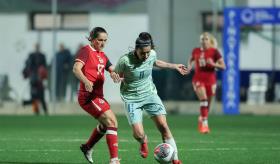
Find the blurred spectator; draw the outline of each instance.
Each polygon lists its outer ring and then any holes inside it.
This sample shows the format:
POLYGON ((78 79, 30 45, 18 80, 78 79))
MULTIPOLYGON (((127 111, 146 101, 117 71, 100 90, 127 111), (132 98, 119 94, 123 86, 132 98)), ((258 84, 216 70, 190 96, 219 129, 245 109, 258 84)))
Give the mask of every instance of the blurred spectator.
POLYGON ((72 57, 70 51, 67 49, 65 49, 64 44, 61 43, 59 47, 59 52, 57 52, 56 57, 56 97, 58 101, 65 100, 67 84, 68 84, 69 75, 72 69, 72 57))
POLYGON ((32 104, 33 111, 37 116, 39 113, 39 102, 41 102, 44 112, 47 116, 48 112, 48 111, 46 103, 44 96, 44 88, 43 82, 46 78, 47 80, 48 72, 46 66, 46 62, 45 55, 41 52, 40 51, 40 46, 37 42, 35 45, 35 51, 30 54, 25 62, 25 66, 23 72, 23 74, 24 78, 28 78, 30 81, 30 87, 31 91, 30 92, 31 96, 31 100, 27 100, 23 101, 23 105, 25 105, 32 104))

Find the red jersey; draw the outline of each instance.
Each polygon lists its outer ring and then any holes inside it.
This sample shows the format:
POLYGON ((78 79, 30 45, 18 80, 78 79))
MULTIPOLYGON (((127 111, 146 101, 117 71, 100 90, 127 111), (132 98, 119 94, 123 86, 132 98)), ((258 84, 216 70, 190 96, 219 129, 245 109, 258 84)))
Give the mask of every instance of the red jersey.
POLYGON ((222 57, 218 50, 214 48, 209 48, 205 50, 204 50, 200 48, 194 48, 192 52, 192 60, 195 61, 195 73, 193 79, 193 81, 198 81, 210 84, 212 84, 216 83, 216 79, 215 68, 207 63, 207 59, 211 59, 215 62, 216 62, 222 57))
MULTIPOLYGON (((76 62, 80 62, 84 65, 82 69, 83 74, 85 75, 87 79, 94 83, 92 94, 98 96, 102 96, 103 98, 103 86, 105 78, 104 75, 104 69, 108 70, 108 68, 112 65, 107 57, 104 53, 105 52, 95 50, 92 46, 88 45, 82 47, 78 53, 78 54, 75 60, 76 62)), ((86 91, 85 86, 83 82, 80 82, 80 91, 86 91)))

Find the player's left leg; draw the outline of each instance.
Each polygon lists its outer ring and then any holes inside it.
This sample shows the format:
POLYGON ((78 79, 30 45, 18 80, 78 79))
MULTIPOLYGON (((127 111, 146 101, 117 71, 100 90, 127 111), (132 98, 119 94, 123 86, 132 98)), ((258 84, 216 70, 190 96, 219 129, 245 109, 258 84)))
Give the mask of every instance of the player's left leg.
POLYGON ((117 120, 115 115, 112 110, 107 110, 107 111, 100 115, 99 119, 98 117, 99 122, 106 126, 107 127, 106 134, 106 140, 108 147, 110 155, 110 164, 119 164, 118 151, 118 138, 117 129, 118 125, 117 124, 117 120))
POLYGON ((164 115, 155 115, 157 116, 152 116, 152 118, 161 134, 163 141, 164 142, 169 144, 173 147, 175 151, 174 160, 173 159, 172 164, 179 164, 183 163, 179 160, 178 155, 178 151, 176 143, 173 137, 166 120, 166 116, 164 115))
POLYGON ((93 163, 92 157, 92 153, 94 145, 105 135, 106 135, 106 139, 111 158, 110 161, 111 164, 117 164, 119 163, 118 154, 118 145, 117 126, 117 122, 116 118, 114 114, 110 109, 110 105, 108 103, 104 98, 100 97, 96 97, 92 98, 86 94, 80 93, 78 100, 81 107, 87 112, 99 121, 99 125, 93 131, 89 139, 86 143, 87 144, 82 144, 80 148, 84 154, 87 160, 91 163, 93 163))
POLYGON ((206 116, 204 120, 203 121, 204 127, 203 127, 201 132, 205 134, 208 133, 210 133, 210 129, 208 123, 209 118, 208 116, 210 111, 211 101, 213 96, 215 96, 216 90, 216 84, 206 84, 205 86, 206 100, 208 101, 204 101, 204 103, 203 104, 207 114, 204 116, 206 116))
POLYGON ((216 87, 217 89, 216 84, 208 84, 210 85, 206 85, 206 92, 208 104, 208 111, 210 111, 211 101, 212 101, 212 97, 216 95, 216 87))

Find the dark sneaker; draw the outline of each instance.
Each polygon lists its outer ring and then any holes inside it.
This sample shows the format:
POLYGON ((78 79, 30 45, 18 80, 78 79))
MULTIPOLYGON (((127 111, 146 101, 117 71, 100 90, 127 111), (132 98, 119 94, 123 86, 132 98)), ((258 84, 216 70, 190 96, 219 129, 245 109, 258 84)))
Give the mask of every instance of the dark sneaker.
POLYGON ((87 161, 92 164, 93 162, 92 155, 93 149, 89 149, 87 145, 85 144, 81 144, 80 149, 83 153, 87 161))

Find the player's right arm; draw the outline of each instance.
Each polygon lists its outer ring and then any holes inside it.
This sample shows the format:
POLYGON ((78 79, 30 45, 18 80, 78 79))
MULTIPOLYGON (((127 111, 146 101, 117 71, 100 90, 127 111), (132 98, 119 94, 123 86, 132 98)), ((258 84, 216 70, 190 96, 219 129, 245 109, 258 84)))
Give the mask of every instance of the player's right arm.
POLYGON ((187 68, 189 72, 191 70, 193 66, 194 60, 193 53, 194 55, 194 49, 193 51, 187 62, 187 68))
POLYGON ((73 67, 73 72, 76 77, 82 82, 84 83, 86 91, 91 92, 92 92, 93 88, 93 82, 92 82, 89 80, 87 78, 84 74, 82 70, 82 68, 83 68, 85 64, 88 59, 89 53, 87 48, 85 47, 84 47, 79 50, 79 51, 73 67))
POLYGON ((82 69, 84 65, 83 63, 79 62, 75 62, 74 66, 73 67, 73 72, 76 77, 82 82, 84 83, 86 91, 91 92, 92 92, 93 88, 93 83, 89 80, 88 80, 84 74, 83 75, 82 69))
POLYGON ((123 79, 124 81, 124 72, 125 68, 126 58, 125 56, 122 56, 118 61, 114 69, 116 73, 117 73, 119 77, 119 81, 118 82, 122 81, 123 79))

